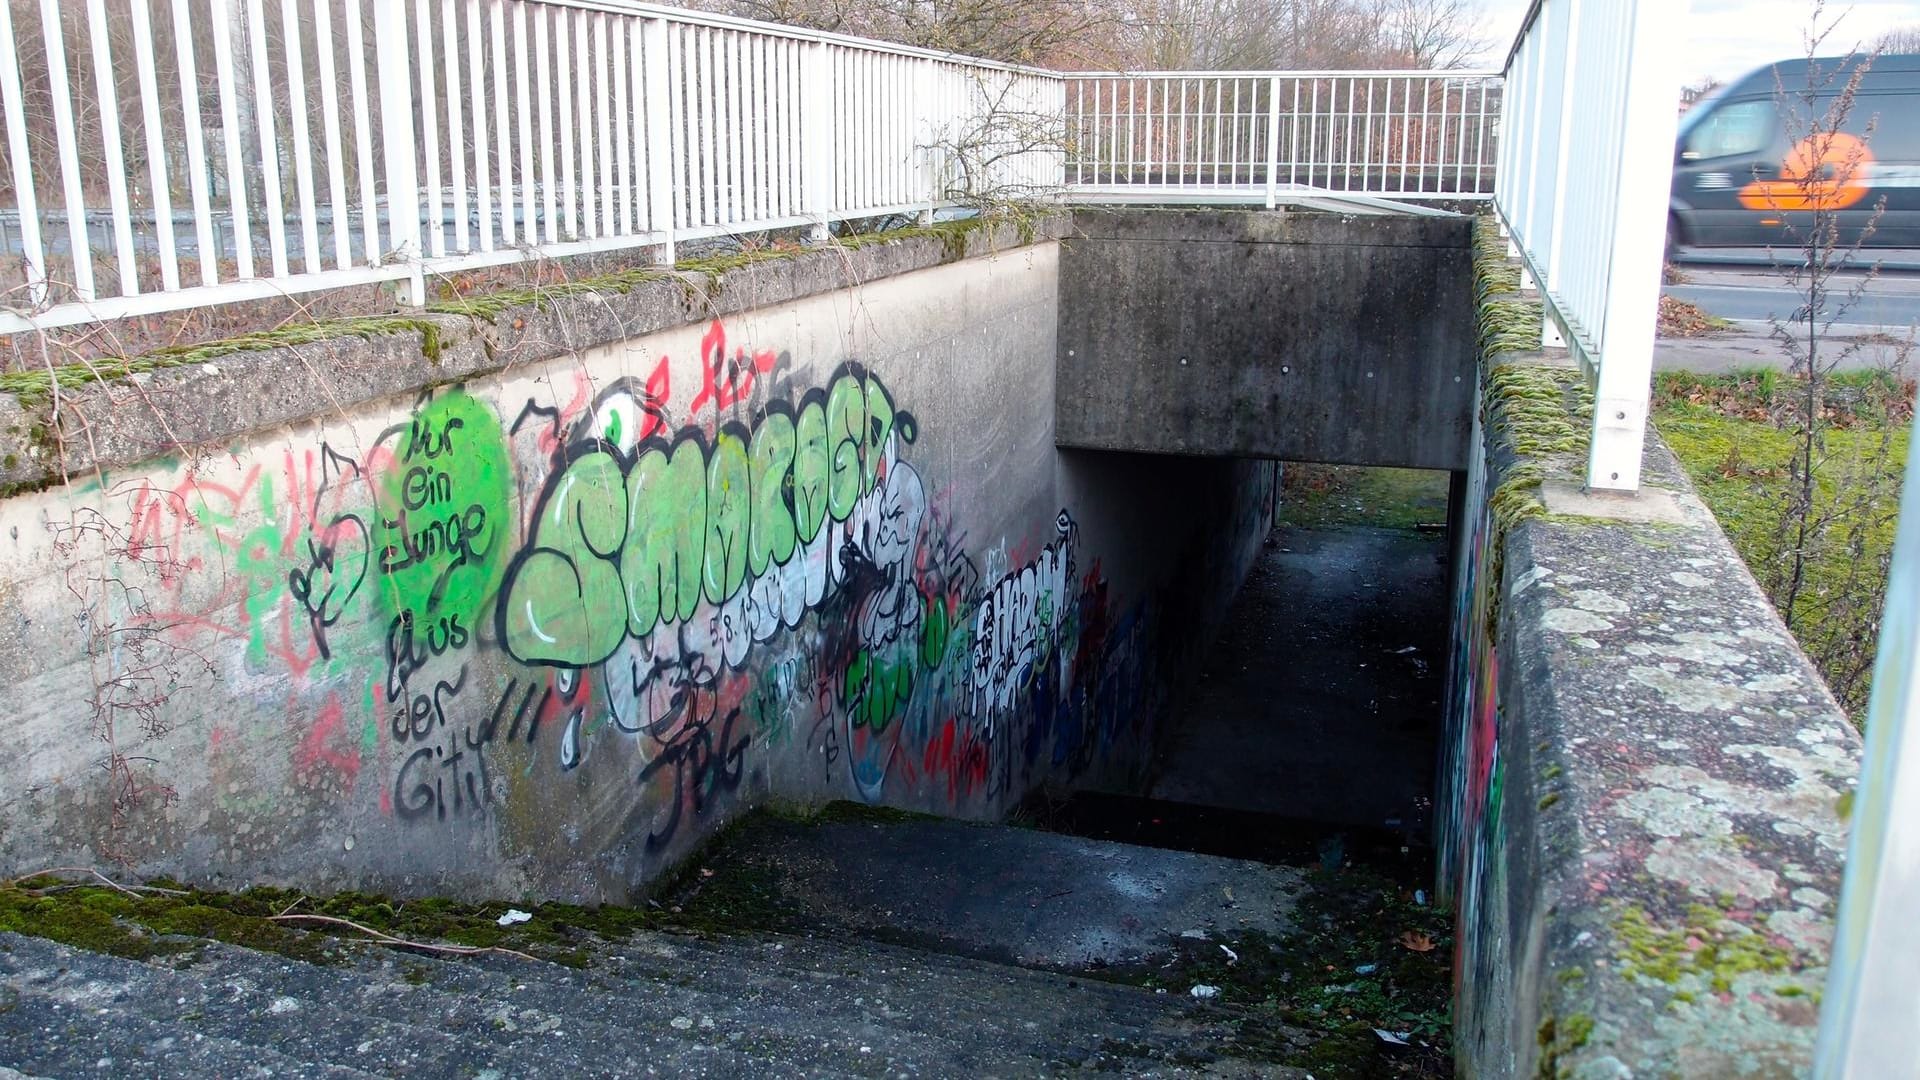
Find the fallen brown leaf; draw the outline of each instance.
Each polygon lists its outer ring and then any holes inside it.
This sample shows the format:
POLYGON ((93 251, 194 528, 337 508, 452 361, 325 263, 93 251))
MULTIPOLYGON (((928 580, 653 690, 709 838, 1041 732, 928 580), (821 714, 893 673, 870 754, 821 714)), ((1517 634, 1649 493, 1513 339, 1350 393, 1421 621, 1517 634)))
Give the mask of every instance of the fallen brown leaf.
POLYGON ((1409 950, 1423 953, 1431 951, 1435 947, 1431 937, 1423 932, 1410 930, 1402 933, 1398 940, 1401 945, 1409 950))

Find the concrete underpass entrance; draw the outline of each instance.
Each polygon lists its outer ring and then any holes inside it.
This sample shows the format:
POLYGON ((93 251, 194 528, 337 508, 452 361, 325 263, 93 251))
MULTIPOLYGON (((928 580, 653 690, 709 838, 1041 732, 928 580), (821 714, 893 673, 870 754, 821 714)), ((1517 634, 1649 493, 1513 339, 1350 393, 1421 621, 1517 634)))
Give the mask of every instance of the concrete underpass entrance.
POLYGON ((1338 830, 1363 830, 1392 848, 1428 846, 1447 654, 1450 476, 1464 477, 1475 397, 1475 342, 1469 219, 1433 210, 1362 208, 1350 213, 1197 210, 1081 210, 1062 246, 1055 443, 1080 449, 1343 463, 1287 466, 1277 519, 1200 671, 1171 710, 1143 796, 1187 809, 1121 805, 1083 795, 1071 816, 1166 822, 1208 811, 1183 844, 1207 847, 1221 834, 1235 837, 1233 853, 1261 856, 1280 834, 1338 847, 1338 830), (1225 811, 1269 816, 1257 827, 1220 830, 1215 821, 1225 811))
POLYGON ((1448 655, 1449 472, 1286 463, 1282 468, 1274 521, 1200 669, 1181 685, 1145 781, 1135 790, 1079 791, 1069 797, 1037 800, 1035 814, 1053 828, 1090 836, 1292 865, 1336 867, 1361 863, 1421 890, 1431 883, 1432 812, 1448 655))

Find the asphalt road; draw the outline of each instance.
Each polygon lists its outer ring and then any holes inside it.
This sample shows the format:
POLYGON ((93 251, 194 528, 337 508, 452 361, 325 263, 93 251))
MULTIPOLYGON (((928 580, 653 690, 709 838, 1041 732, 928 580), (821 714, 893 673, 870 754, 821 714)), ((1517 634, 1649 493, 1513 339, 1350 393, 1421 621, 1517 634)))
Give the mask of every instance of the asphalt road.
MULTIPOLYGON (((1762 266, 1705 266, 1682 265, 1686 283, 1666 286, 1663 291, 1733 323, 1730 329, 1694 338, 1660 338, 1655 346, 1655 369, 1718 372, 1757 367, 1787 367, 1787 353, 1771 331, 1770 316, 1789 320, 1805 299, 1786 285, 1778 269, 1762 266)), ((1920 271, 1885 271, 1867 283, 1860 297, 1846 309, 1826 336, 1830 349, 1822 355, 1843 368, 1877 368, 1920 364, 1920 350, 1910 352, 1902 346, 1909 334, 1920 333, 1920 271)), ((1833 286, 1837 293, 1859 284, 1865 274, 1838 274, 1833 286)), ((1843 302, 1838 295, 1829 304, 1843 302)))
MULTIPOLYGON (((1688 280, 1683 284, 1665 286, 1664 293, 1694 304, 1710 314, 1740 322, 1767 323, 1773 316, 1787 321, 1804 302, 1804 296, 1785 285, 1779 270, 1755 267, 1714 267, 1688 266, 1682 269, 1688 280)), ((1887 272, 1868 282, 1859 298, 1839 314, 1838 325, 1899 331, 1920 323, 1920 273, 1887 272)), ((1830 311, 1847 302, 1841 292, 1857 285, 1865 275, 1848 272, 1836 276, 1828 307, 1830 311)))

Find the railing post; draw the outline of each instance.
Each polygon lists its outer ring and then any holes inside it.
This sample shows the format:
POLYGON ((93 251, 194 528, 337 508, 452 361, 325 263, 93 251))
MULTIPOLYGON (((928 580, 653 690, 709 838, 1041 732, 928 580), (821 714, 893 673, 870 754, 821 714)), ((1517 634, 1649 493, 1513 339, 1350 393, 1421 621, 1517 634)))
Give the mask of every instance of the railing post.
POLYGON ((426 299, 421 246, 420 193, 416 171, 412 89, 406 6, 396 1, 375 4, 375 45, 380 87, 379 119, 382 133, 386 175, 389 257, 409 263, 411 271, 407 279, 408 302, 414 306, 424 306, 426 299))
POLYGON ((1276 209, 1278 188, 1277 177, 1278 159, 1280 77, 1274 76, 1269 79, 1269 103, 1267 121, 1266 190, 1265 205, 1268 210, 1276 209))
POLYGON ((935 141, 936 119, 931 111, 937 98, 935 91, 935 62, 925 58, 915 58, 914 62, 914 129, 916 133, 916 150, 919 154, 921 178, 926 204, 917 216, 918 224, 932 225, 936 204, 939 200, 939 171, 935 141))
MULTIPOLYGON (((1543 293, 1553 292, 1561 285, 1562 246, 1568 209, 1567 190, 1576 96, 1573 91, 1579 64, 1579 22, 1582 0, 1567 0, 1564 59, 1559 78, 1560 96, 1557 146, 1552 201, 1549 208, 1550 220, 1541 287, 1543 293)), ((1545 348, 1563 348, 1566 343, 1554 319, 1548 313, 1550 306, 1543 303, 1541 345, 1545 348)))
POLYGON ((816 243, 824 242, 829 236, 829 220, 834 200, 833 164, 836 151, 836 118, 834 114, 831 58, 828 46, 821 41, 807 44, 803 56, 803 102, 802 121, 805 182, 805 212, 813 221, 809 238, 816 243))
MULTIPOLYGON (((1549 64, 1546 49, 1558 5, 1551 0, 1541 3, 1532 41, 1528 43, 1530 89, 1528 93, 1528 120, 1525 147, 1524 179, 1520 186, 1521 200, 1516 224, 1520 239, 1529 246, 1528 256, 1539 255, 1540 233, 1535 224, 1541 199, 1539 169, 1543 146, 1542 123, 1550 103, 1545 100, 1549 64)), ((1523 289, 1536 288, 1542 292, 1540 339, 1545 340, 1552 323, 1551 304, 1546 301, 1547 282, 1537 280, 1523 261, 1521 280, 1523 289)), ((1562 130, 1560 137, 1564 146, 1568 134, 1562 130)), ((1565 95, 1569 89, 1563 81, 1560 88, 1565 95)))
POLYGON ((682 175, 681 140, 676 118, 671 115, 669 86, 683 74, 669 69, 668 25, 664 18, 651 18, 643 26, 644 128, 649 146, 645 147, 648 227, 663 237, 654 254, 655 265, 671 266, 677 259, 675 236, 675 179, 682 175))
MULTIPOLYGON (((37 310, 46 304, 48 292, 47 272, 29 151, 28 132, 24 107, 24 91, 17 63, 13 71, 0 74, 0 100, 3 104, 7 135, 7 152, 19 216, 18 224, 29 302, 37 310)), ((0 4, 0 45, 9 54, 17 56, 9 5, 0 4)))
POLYGON ((1589 488, 1632 492, 1638 488, 1649 397, 1671 172, 1671 155, 1677 127, 1675 101, 1679 86, 1671 26, 1654 12, 1652 0, 1635 0, 1629 19, 1628 63, 1621 129, 1634 135, 1623 141, 1613 204, 1595 208, 1615 223, 1606 279, 1604 313, 1594 336, 1603 360, 1596 375, 1594 417, 1588 471, 1589 488))

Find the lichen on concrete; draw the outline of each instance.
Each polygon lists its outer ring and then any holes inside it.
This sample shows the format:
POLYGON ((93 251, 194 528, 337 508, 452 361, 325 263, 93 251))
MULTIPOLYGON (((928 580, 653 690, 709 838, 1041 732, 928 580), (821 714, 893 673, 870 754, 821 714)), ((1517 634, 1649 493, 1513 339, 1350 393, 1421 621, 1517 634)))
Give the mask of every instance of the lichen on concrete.
MULTIPOLYGON (((1520 970, 1462 972, 1462 979, 1495 979, 1497 1007, 1468 1014, 1457 1044, 1468 1072, 1575 1077, 1797 1075, 1808 1069, 1845 845, 1844 807, 1858 769, 1858 737, 1654 432, 1649 429, 1642 482, 1673 500, 1680 520, 1668 523, 1550 515, 1536 498, 1542 480, 1579 480, 1592 404, 1578 373, 1537 352, 1499 355, 1483 377, 1490 490, 1498 533, 1499 742, 1506 789, 1500 841, 1510 874, 1508 918, 1462 928, 1465 954, 1525 958, 1520 970), (1592 1017, 1574 1039, 1567 1022, 1592 1017)), ((1510 348, 1537 311, 1487 288, 1508 279, 1482 268, 1484 339, 1510 348)), ((1505 254, 1482 231, 1482 259, 1505 254)))

